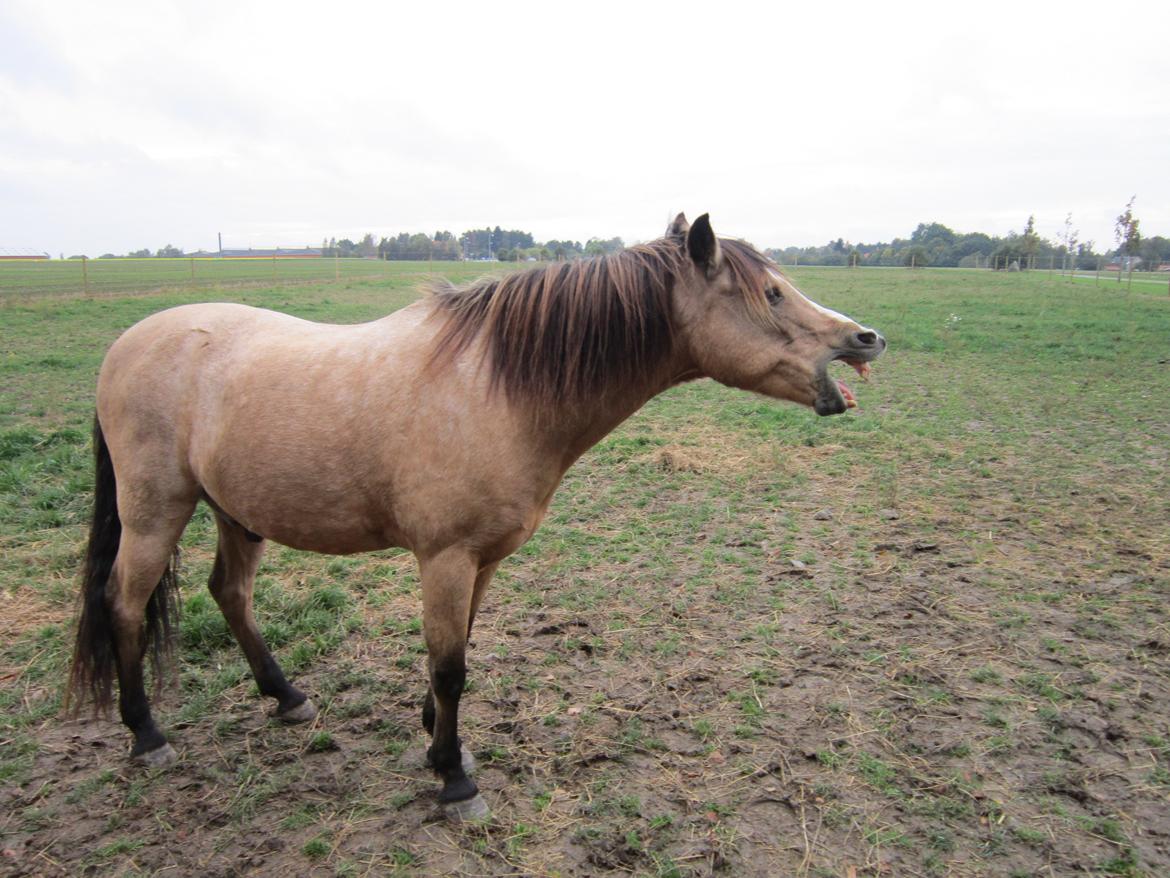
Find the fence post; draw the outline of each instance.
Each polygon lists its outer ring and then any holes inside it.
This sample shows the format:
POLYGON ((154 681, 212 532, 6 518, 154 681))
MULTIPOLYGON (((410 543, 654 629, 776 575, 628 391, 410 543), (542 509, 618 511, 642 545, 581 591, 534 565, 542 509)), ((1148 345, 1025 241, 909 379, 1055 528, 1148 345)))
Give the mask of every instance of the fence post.
POLYGON ((1095 285, 1099 286, 1101 267, 1102 257, 1099 256, 1097 260, 1096 272, 1095 279, 1095 285))
POLYGON ((88 260, 87 256, 82 255, 81 259, 83 279, 83 287, 85 295, 89 296, 90 290, 88 276, 87 264, 88 260))
POLYGON ((193 285, 195 281, 195 260, 193 256, 190 260, 190 277, 193 285))
POLYGON ((340 277, 339 270, 339 254, 335 251, 335 281, 339 281, 340 277))
POLYGON ((275 253, 272 258, 272 277, 274 282, 276 281, 277 273, 277 258, 275 253))

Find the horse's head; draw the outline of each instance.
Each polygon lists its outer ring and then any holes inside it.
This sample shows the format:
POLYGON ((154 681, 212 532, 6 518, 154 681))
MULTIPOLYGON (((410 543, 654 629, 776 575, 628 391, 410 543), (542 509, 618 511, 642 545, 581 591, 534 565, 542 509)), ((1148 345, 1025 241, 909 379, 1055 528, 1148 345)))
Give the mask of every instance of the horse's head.
POLYGON ((676 331, 701 372, 725 384, 804 404, 822 415, 839 414, 856 404, 847 385, 828 376, 828 363, 838 359, 853 367, 862 377, 868 376, 869 363, 886 348, 885 339, 877 332, 808 299, 781 274, 777 266, 744 242, 716 238, 706 214, 690 225, 680 213, 666 233, 687 255, 675 287, 676 331))

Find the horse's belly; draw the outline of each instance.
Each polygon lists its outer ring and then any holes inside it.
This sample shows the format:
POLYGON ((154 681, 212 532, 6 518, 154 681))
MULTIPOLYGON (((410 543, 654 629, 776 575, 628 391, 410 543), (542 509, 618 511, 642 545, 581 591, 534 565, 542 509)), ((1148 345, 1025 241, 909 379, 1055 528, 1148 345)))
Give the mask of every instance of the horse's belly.
POLYGON ((287 469, 271 459, 266 467, 260 457, 250 459, 247 465, 235 465, 222 458, 199 475, 204 491, 215 507, 252 533, 296 549, 332 554, 350 554, 399 546, 410 548, 389 503, 366 483, 323 461, 305 461, 301 470, 287 469))
POLYGON ((308 531, 301 527, 275 523, 259 535, 278 543, 295 549, 326 554, 346 555, 379 550, 404 545, 404 540, 383 533, 355 530, 351 528, 339 529, 320 528, 308 531))

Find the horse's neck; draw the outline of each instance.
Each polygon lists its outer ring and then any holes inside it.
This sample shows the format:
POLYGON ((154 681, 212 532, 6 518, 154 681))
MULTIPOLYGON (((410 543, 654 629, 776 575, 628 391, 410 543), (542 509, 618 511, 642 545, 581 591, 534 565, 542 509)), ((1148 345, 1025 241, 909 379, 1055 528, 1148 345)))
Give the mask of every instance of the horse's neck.
POLYGON ((567 465, 578 458, 640 409, 651 399, 674 385, 700 376, 676 355, 667 362, 656 364, 640 381, 607 387, 597 396, 579 403, 567 403, 554 412, 542 413, 550 416, 550 437, 565 449, 567 465))

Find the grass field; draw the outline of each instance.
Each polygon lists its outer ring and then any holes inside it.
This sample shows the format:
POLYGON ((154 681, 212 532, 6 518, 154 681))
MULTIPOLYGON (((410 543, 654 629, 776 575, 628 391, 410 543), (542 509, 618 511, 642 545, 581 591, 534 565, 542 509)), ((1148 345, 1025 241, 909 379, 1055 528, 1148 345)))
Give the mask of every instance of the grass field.
MULTIPOLYGON (((1170 300, 1162 290, 1121 291, 1052 277, 943 270, 796 270, 792 276, 813 297, 883 331, 891 343, 853 413, 831 419, 700 381, 658 397, 573 467, 537 537, 502 566, 474 632, 462 730, 494 817, 488 826, 454 827, 437 818, 436 781, 421 767, 423 658, 414 561, 400 551, 333 559, 271 547, 258 583, 258 616, 280 659, 322 709, 311 728, 268 723, 244 662, 206 591, 215 528, 201 511, 186 532, 180 685, 157 708, 182 760, 167 773, 145 773, 127 763, 128 737, 114 721, 64 721, 59 700, 92 476, 88 444, 94 377, 105 347, 134 320, 177 302, 227 298, 339 323, 368 319, 410 302, 425 263, 394 274, 331 283, 128 295, 0 297, 3 332, 0 401, 0 872, 24 875, 415 875, 1170 875, 1170 412, 1170 300)), ((482 267, 450 265, 463 279, 482 267)))
MULTIPOLYGON (((116 258, 108 259, 31 261, 0 260, 0 299, 85 293, 95 295, 166 289, 206 289, 224 286, 284 285, 357 279, 384 278, 388 280, 428 273, 433 267, 427 263, 411 263, 347 258, 343 259, 258 258, 253 259, 185 258, 116 258)), ((457 274, 476 264, 448 265, 445 272, 457 274)))

